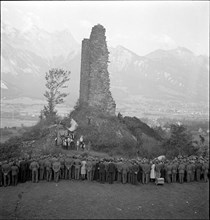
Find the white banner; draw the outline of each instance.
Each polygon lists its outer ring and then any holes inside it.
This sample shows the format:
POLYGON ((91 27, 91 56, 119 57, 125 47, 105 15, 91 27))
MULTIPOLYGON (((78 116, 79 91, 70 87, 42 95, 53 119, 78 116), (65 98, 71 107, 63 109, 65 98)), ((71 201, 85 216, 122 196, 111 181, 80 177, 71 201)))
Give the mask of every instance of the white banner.
POLYGON ((71 124, 70 128, 67 129, 72 132, 75 131, 78 126, 77 122, 73 119, 71 119, 70 126, 71 124))

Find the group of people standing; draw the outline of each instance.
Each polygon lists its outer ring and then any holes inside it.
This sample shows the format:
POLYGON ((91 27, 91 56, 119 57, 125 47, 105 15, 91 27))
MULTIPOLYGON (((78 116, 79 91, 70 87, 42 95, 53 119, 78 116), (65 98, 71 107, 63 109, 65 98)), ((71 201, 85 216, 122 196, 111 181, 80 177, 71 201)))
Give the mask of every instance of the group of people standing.
MULTIPOLYGON (((64 136, 60 139, 62 139, 62 148, 66 150, 70 150, 75 149, 78 151, 79 149, 84 151, 86 147, 85 143, 84 142, 83 136, 80 137, 76 142, 75 144, 75 138, 73 133, 69 133, 71 134, 67 136, 64 136)), ((57 142, 57 137, 55 140, 55 144, 58 145, 57 142)))
POLYGON ((71 180, 79 180, 98 181, 101 183, 107 182, 111 184, 115 182, 115 181, 123 184, 128 183, 136 185, 141 184, 147 184, 154 181, 157 178, 164 178, 167 183, 201 181, 207 182, 209 177, 209 163, 208 159, 201 158, 197 157, 193 159, 187 158, 176 158, 173 160, 168 160, 160 161, 157 159, 153 160, 143 159, 127 159, 121 158, 117 159, 111 158, 83 157, 80 155, 69 156, 60 154, 51 156, 51 155, 35 157, 30 159, 22 158, 11 159, 0 163, 0 186, 7 186, 12 185, 16 186, 18 182, 23 183, 27 181, 31 181, 36 183, 43 180, 57 182, 62 179, 71 180))

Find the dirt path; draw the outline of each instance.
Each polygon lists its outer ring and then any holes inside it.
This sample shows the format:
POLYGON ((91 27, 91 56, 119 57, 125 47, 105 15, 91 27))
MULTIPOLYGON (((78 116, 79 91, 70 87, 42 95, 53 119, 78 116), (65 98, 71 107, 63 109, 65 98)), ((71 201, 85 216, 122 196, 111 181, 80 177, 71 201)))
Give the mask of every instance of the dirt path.
POLYGON ((101 184, 97 182, 77 181, 70 181, 62 180, 57 184, 53 182, 48 183, 44 181, 37 183, 27 182, 23 184, 18 184, 17 187, 0 187, 0 219, 17 219, 21 218, 30 219, 34 218, 61 219, 78 219, 85 218, 93 219, 100 218, 143 219, 149 218, 154 219, 209 219, 209 210, 208 206, 209 202, 209 183, 202 183, 166 184, 163 186, 157 186, 151 183, 147 185, 142 185, 134 186, 130 184, 123 185, 118 183, 112 185, 106 184, 101 184))

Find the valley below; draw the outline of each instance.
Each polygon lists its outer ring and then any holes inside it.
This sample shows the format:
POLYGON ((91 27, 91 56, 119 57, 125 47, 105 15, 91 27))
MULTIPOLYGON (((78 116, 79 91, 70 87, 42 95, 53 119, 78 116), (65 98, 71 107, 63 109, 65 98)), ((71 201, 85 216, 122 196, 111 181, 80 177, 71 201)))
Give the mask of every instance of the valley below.
MULTIPOLYGON (((120 113, 124 116, 138 117, 139 118, 150 126, 152 127, 159 126, 163 126, 167 119, 176 121, 176 122, 184 120, 195 120, 208 121, 208 107, 207 103, 201 102, 200 104, 194 103, 183 103, 176 101, 151 99, 143 97, 134 97, 129 99, 121 100, 116 100, 117 106, 116 110, 116 114, 120 113)), ((43 106, 47 103, 43 100, 23 97, 22 98, 10 99, 3 99, 1 102, 1 121, 0 128, 9 127, 20 127, 26 126, 26 127, 35 125, 39 121, 40 111, 45 107, 43 106)), ((70 104, 65 103, 56 107, 59 116, 64 117, 68 115, 72 111, 74 107, 76 102, 73 102, 70 104)))

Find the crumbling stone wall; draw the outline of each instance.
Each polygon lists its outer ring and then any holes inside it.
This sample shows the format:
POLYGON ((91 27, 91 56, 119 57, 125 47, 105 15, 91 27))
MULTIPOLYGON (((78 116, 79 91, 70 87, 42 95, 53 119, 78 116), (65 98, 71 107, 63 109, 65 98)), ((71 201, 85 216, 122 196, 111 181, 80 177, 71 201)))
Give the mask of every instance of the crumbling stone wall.
POLYGON ((80 91, 80 104, 85 103, 90 106, 95 107, 99 109, 103 112, 111 115, 115 115, 116 105, 112 97, 110 90, 110 82, 108 68, 108 62, 109 53, 107 47, 105 32, 105 28, 99 24, 92 28, 92 31, 89 39, 84 39, 82 42, 82 49, 81 68, 80 91))

